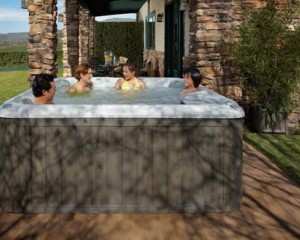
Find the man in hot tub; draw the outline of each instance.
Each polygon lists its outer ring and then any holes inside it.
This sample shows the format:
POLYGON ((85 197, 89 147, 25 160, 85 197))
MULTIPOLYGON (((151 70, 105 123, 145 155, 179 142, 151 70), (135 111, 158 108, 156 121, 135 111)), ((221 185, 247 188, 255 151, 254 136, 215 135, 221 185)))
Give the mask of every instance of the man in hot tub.
POLYGON ((45 74, 44 73, 36 75, 32 83, 32 90, 33 94, 35 97, 34 104, 52 104, 53 99, 56 91, 56 86, 54 80, 54 76, 49 74, 45 74))
POLYGON ((182 94, 192 93, 195 92, 199 91, 199 87, 201 80, 201 74, 198 68, 194 67, 192 67, 185 69, 183 72, 183 79, 185 87, 184 88, 181 93, 182 94))

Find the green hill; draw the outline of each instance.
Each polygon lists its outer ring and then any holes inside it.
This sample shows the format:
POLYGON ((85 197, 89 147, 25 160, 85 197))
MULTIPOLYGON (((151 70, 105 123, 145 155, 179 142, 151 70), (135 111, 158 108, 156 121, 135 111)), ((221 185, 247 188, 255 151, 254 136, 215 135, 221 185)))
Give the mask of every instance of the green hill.
POLYGON ((22 52, 27 51, 28 33, 26 32, 19 32, 21 33, 16 33, 0 34, 0 52, 22 52))
MULTIPOLYGON (((28 33, 26 32, 21 32, 17 33, 14 33, 0 34, 0 52, 27 52, 28 37, 28 33)), ((61 51, 62 47, 62 30, 58 31, 58 51, 61 51)))

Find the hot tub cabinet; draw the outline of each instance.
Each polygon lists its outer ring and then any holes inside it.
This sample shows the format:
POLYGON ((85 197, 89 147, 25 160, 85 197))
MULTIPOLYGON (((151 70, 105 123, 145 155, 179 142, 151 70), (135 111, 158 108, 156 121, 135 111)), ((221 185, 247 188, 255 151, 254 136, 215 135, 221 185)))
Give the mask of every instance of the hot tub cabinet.
MULTIPOLYGON (((9 117, 5 110, 10 108, 17 115, 28 106, 17 103, 3 106, 0 112, 0 201, 5 210, 9 212, 36 213, 68 213, 75 212, 90 213, 111 212, 118 213, 197 212, 208 212, 212 211, 225 212, 239 209, 242 197, 242 116, 238 118, 199 117, 198 113, 186 114, 202 107, 199 105, 159 105, 145 106, 144 113, 125 117, 130 112, 136 112, 140 106, 124 105, 74 106, 68 117, 63 116, 68 106, 45 105, 41 106, 32 105, 25 117, 9 117), (75 111, 85 111, 82 116, 75 111)), ((213 105, 208 108, 213 112, 213 105)))

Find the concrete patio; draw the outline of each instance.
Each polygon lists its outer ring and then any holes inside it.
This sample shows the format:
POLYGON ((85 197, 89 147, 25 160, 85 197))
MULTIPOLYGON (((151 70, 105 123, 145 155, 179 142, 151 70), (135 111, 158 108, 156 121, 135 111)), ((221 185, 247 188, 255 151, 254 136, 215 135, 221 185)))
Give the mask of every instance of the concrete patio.
POLYGON ((1 207, 0 214, 0 239, 6 240, 19 239, 37 239, 41 240, 48 239, 62 240, 69 239, 75 240, 79 239, 124 240, 161 240, 166 239, 175 240, 236 239, 270 240, 276 239, 280 240, 287 239, 300 239, 300 188, 288 179, 272 162, 246 143, 244 143, 243 157, 244 161, 243 176, 244 190, 243 203, 240 210, 228 213, 186 214, 25 214, 16 214, 6 213, 1 207))

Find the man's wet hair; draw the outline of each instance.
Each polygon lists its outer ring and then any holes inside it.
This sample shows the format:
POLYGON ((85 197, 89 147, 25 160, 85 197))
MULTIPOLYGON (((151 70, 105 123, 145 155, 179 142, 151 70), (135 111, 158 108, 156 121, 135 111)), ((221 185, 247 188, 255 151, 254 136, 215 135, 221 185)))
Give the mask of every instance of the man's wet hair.
POLYGON ((43 90, 47 90, 46 91, 50 90, 51 86, 51 82, 54 82, 54 76, 50 74, 46 74, 42 73, 43 74, 37 74, 34 79, 32 83, 32 90, 33 94, 35 97, 39 97, 43 95, 43 90))

